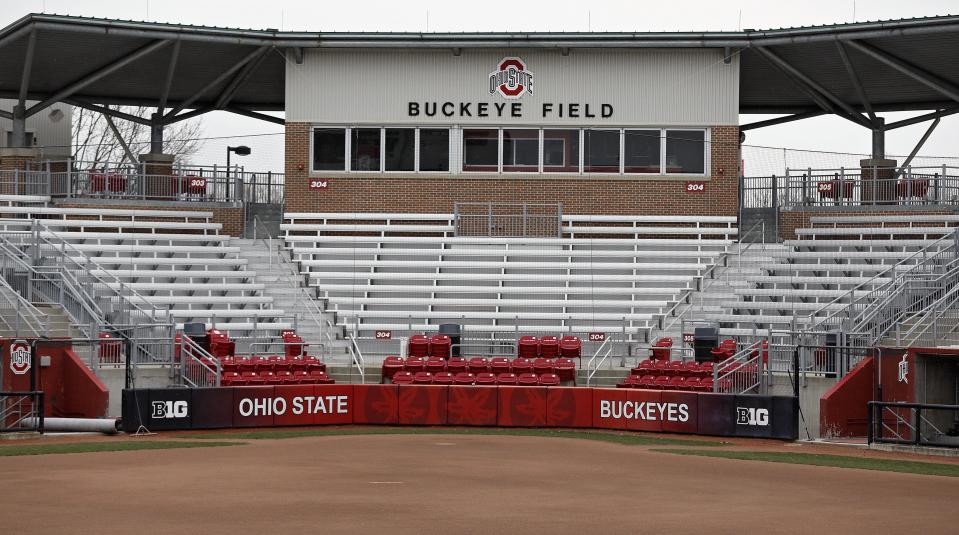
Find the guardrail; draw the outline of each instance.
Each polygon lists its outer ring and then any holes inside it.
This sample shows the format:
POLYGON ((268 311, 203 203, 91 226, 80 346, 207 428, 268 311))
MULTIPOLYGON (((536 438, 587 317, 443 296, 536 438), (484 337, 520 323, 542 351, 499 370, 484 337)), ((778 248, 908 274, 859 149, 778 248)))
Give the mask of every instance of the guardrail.
POLYGON ((361 384, 365 384, 365 360, 357 342, 355 336, 350 335, 348 348, 350 355, 350 365, 349 372, 352 376, 352 369, 355 365, 361 378, 361 384))
POLYGON ((867 406, 867 444, 883 443, 941 447, 959 447, 959 405, 926 404, 870 401, 867 406))
POLYGON ((727 359, 716 363, 713 370, 713 391, 720 393, 742 394, 751 393, 765 394, 767 389, 766 363, 769 353, 769 340, 749 344, 727 359))
POLYGON ((614 336, 606 336, 606 338, 588 361, 586 365, 586 385, 591 387, 592 379, 607 361, 612 367, 612 360, 614 356, 616 342, 618 342, 614 336))
POLYGON ((0 433, 13 432, 35 432, 44 433, 44 393, 40 391, 10 391, 6 392, 0 391, 0 433))
POLYGON ((940 205, 959 205, 959 168, 944 165, 933 167, 852 168, 824 169, 787 169, 785 176, 744 177, 742 189, 744 208, 790 207, 836 207, 891 205, 919 206, 940 205))
POLYGON ((22 336, 39 337, 47 334, 48 328, 47 315, 42 312, 10 286, 5 277, 6 270, 4 268, 0 273, 0 323, 4 332, 14 336, 22 336))
POLYGON ((562 237, 562 203, 513 203, 491 202, 463 202, 454 204, 454 222, 455 236, 504 237, 562 237))
POLYGON ((181 336, 179 347, 180 371, 180 385, 194 388, 207 387, 219 387, 222 374, 222 365, 220 361, 187 336, 181 336))

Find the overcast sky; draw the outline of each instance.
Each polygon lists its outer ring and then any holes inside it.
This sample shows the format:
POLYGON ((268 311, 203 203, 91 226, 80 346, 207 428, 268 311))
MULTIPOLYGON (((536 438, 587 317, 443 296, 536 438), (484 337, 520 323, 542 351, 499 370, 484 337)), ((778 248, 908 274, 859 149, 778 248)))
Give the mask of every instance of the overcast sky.
MULTIPOLYGON (((761 29, 951 14, 959 14, 959 0, 809 0, 793 2, 766 0, 751 1, 679 0, 660 1, 586 0, 517 1, 487 0, 468 2, 445 0, 268 0, 215 0, 0 0, 0 26, 33 12, 261 29, 332 31, 666 31, 761 29)), ((789 148, 858 153, 870 151, 870 134, 866 129, 835 117, 822 117, 748 132, 747 144, 789 148)), ((280 133, 279 126, 218 111, 204 116, 204 136, 280 133)), ((922 151, 924 155, 959 157, 959 116, 945 117, 922 151)), ((246 160, 252 168, 282 168, 282 136, 274 135, 245 139, 255 152, 246 160)), ((895 130, 887 134, 887 154, 907 154, 928 125, 923 124, 895 130)), ((770 167, 782 152, 753 149, 747 153, 747 170, 770 167)), ((836 160, 827 155, 812 153, 791 153, 789 164, 796 166, 833 164, 836 160)), ((206 142, 199 158, 207 161, 224 159, 226 140, 213 140, 206 142)), ((884 114, 889 122, 913 114, 884 114)), ((741 116, 741 123, 762 119, 764 116, 741 116)))

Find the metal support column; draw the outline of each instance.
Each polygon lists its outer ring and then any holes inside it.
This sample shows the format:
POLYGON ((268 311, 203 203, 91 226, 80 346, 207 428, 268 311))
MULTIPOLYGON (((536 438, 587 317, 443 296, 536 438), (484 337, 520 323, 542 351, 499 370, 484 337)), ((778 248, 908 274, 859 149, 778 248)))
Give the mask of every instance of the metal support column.
POLYGON ((871 158, 875 160, 878 159, 885 159, 885 119, 881 117, 877 117, 872 128, 872 153, 871 158))
POLYGON ((163 154, 164 134, 164 128, 162 112, 158 112, 151 115, 150 134, 150 154, 163 154))

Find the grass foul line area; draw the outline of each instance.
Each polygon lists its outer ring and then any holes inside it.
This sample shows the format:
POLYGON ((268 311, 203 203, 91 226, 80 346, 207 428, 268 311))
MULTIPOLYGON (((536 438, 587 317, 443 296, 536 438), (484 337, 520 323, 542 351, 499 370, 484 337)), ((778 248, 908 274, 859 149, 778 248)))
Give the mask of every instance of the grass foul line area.
POLYGON ((443 428, 421 427, 359 427, 355 428, 292 429, 271 431, 233 432, 180 435, 176 438, 191 439, 225 439, 230 440, 253 439, 281 439, 307 437, 365 435, 457 435, 522 436, 585 439, 625 445, 660 446, 690 446, 705 447, 727 445, 717 441, 691 440, 644 436, 634 433, 594 432, 566 430, 524 428, 505 429, 499 428, 443 428))
POLYGON ((119 441, 112 441, 57 444, 36 444, 4 446, 0 447, 0 457, 15 456, 104 452, 172 449, 214 447, 242 445, 242 442, 212 441, 119 441))
POLYGON ((698 456, 741 460, 758 461, 856 469, 952 477, 959 477, 959 465, 900 460, 819 454, 774 452, 679 449, 654 449, 650 451, 683 455, 698 456))

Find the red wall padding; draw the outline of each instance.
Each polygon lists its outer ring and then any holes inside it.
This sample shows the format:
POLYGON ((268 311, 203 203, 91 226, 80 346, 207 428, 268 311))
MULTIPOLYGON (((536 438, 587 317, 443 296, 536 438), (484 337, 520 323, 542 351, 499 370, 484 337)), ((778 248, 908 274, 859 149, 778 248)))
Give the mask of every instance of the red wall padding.
POLYGON ((354 391, 354 413, 353 422, 360 424, 396 424, 398 420, 398 385, 359 385, 353 385, 354 391))
POLYGON ((262 427, 275 425, 273 415, 275 386, 257 386, 251 387, 234 388, 233 401, 234 406, 233 417, 233 427, 262 427))
POLYGON ((447 425, 448 394, 450 387, 443 385, 398 385, 398 423, 412 425, 447 425))
POLYGON ((507 427, 543 427, 547 425, 547 388, 539 387, 508 387, 499 388, 499 401, 497 425, 507 427))
POLYGON ((547 391, 547 425, 551 427, 575 427, 588 428, 593 427, 592 404, 592 389, 572 387, 549 387, 547 391))
POLYGON ((448 415, 448 424, 453 425, 476 426, 493 426, 497 425, 498 395, 498 386, 457 386, 449 388, 448 415))

